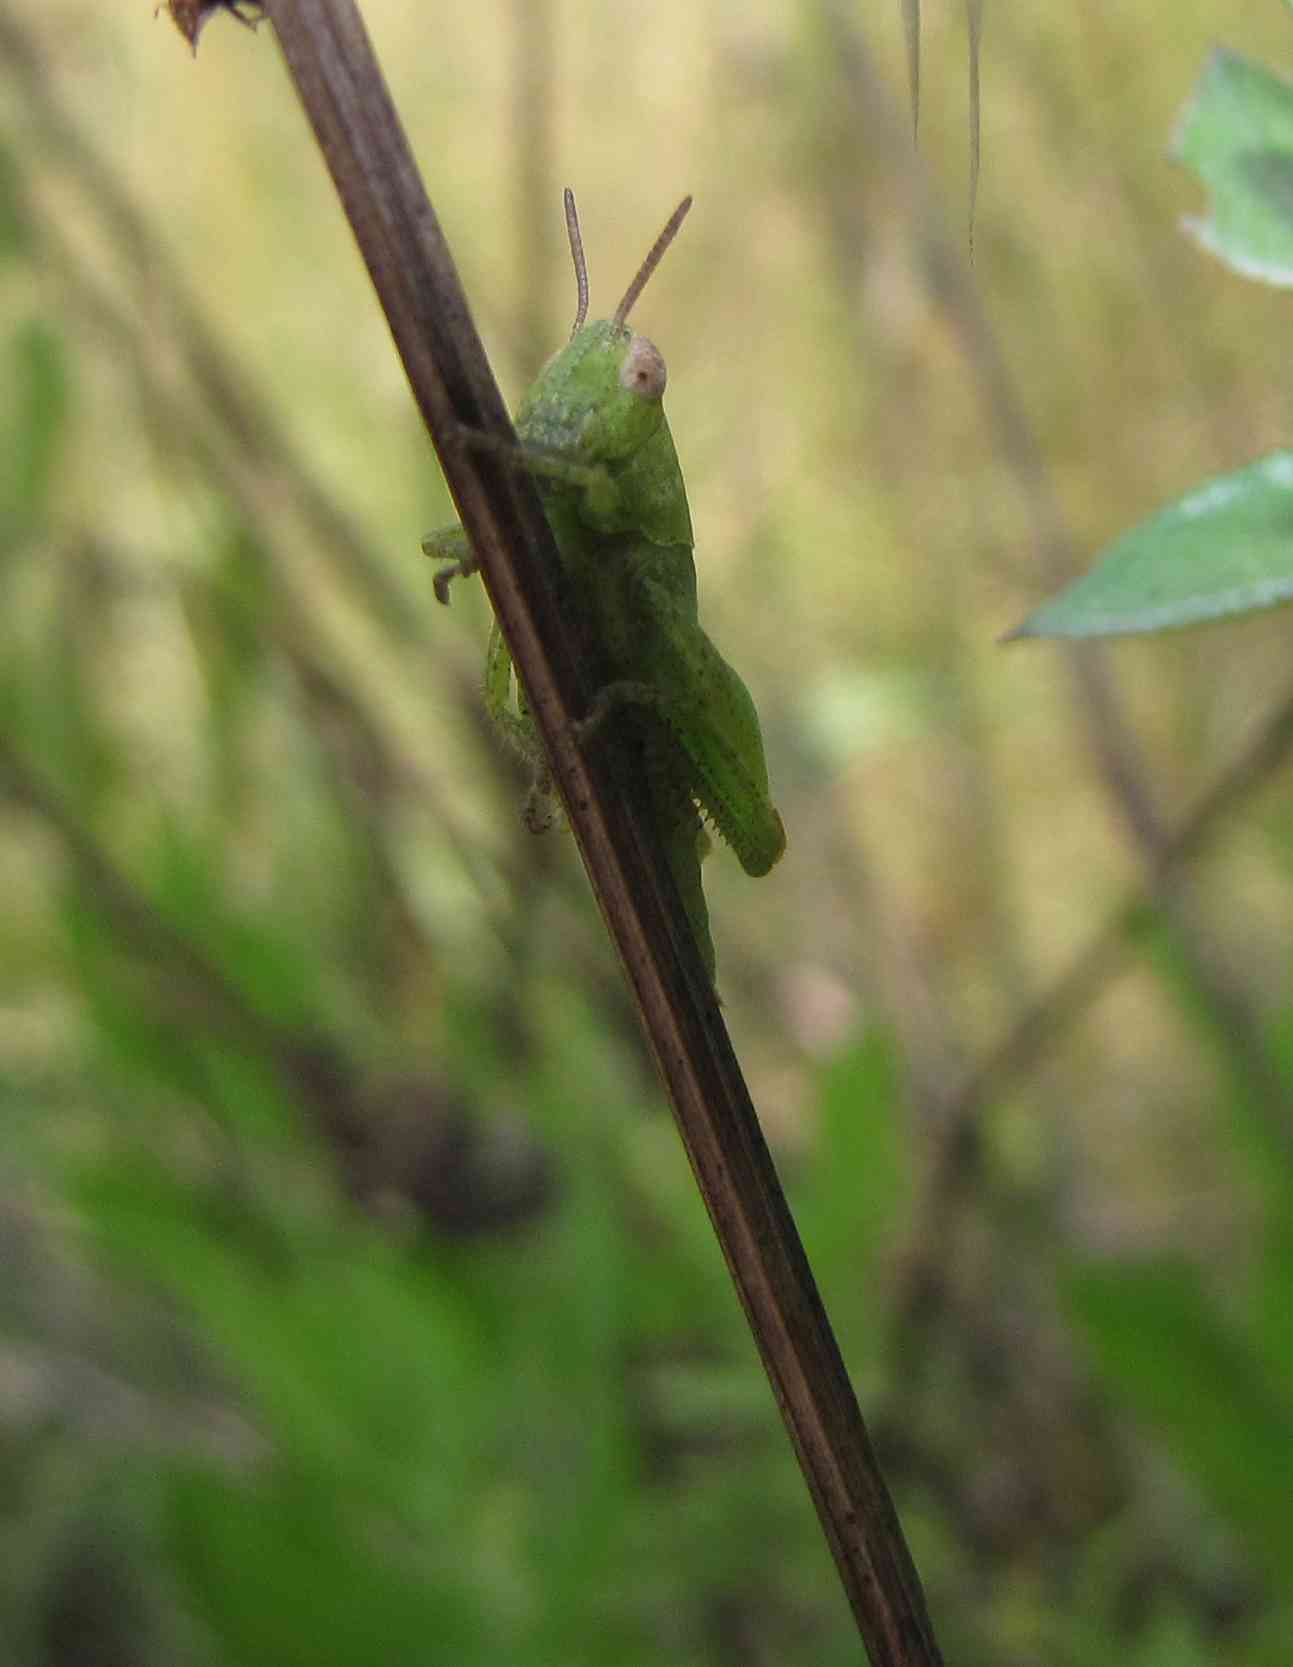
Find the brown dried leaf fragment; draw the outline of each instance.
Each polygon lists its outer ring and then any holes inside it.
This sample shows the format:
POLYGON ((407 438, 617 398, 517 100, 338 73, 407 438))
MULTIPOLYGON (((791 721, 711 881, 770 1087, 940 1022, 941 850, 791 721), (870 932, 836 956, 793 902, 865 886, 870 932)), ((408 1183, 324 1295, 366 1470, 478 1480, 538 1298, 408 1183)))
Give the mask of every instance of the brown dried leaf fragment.
POLYGON ((199 36, 205 25, 216 12, 227 11, 245 26, 254 29, 264 14, 258 0, 165 0, 166 7, 177 27, 196 53, 199 36))

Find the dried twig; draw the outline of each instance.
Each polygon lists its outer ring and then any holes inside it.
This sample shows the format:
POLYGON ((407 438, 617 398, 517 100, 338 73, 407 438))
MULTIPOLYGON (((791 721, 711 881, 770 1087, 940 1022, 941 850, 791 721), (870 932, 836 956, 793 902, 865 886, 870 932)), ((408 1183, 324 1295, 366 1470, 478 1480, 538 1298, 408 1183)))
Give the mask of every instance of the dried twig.
POLYGON ((450 257, 352 0, 269 0, 265 6, 381 300, 542 736, 596 895, 622 959, 672 1101, 688 1154, 761 1351, 871 1659, 879 1667, 930 1667, 941 1660, 915 1571, 685 916, 620 782, 612 783, 575 743, 573 722, 588 709, 571 627, 557 611, 546 575, 555 570, 556 555, 534 489, 486 447, 461 445, 464 428, 515 443, 450 257))

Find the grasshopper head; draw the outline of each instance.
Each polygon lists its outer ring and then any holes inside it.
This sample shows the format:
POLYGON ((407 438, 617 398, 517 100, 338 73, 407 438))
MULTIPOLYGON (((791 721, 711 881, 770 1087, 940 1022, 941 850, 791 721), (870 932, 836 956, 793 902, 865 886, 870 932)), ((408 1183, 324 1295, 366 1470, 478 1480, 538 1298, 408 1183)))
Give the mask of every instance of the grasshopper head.
POLYGON ((662 400, 667 378, 665 360, 653 343, 612 319, 584 326, 568 347, 568 395, 578 423, 577 446, 590 458, 610 463, 634 454, 664 421, 662 400))
POLYGON ((587 325, 588 282, 573 194, 565 191, 566 216, 578 287, 578 306, 571 342, 548 362, 517 415, 518 428, 528 442, 580 454, 588 460, 611 463, 633 455, 663 422, 662 399, 667 379, 665 360, 651 341, 630 331, 626 318, 692 204, 689 196, 680 204, 651 249, 612 318, 587 325))

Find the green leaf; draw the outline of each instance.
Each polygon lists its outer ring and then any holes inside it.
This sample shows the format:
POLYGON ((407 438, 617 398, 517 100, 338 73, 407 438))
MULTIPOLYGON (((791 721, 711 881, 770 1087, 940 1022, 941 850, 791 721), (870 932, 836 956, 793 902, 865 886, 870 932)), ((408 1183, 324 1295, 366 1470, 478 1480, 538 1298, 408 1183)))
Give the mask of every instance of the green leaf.
POLYGON ((279 922, 233 910, 218 867, 219 857, 194 831, 172 821, 163 828, 153 857, 150 893, 159 913, 180 935, 192 938, 196 947, 265 1019, 285 1028, 309 1029, 320 1000, 312 946, 290 940, 279 922))
MULTIPOLYGON (((387 1663, 426 1660, 493 1663, 507 1658, 491 1648, 488 1612, 475 1591, 471 1572, 434 1547, 413 1544, 356 1508, 356 1501, 297 1477, 274 1475, 254 1487, 195 1471, 175 1478, 170 1516, 171 1548, 189 1599, 240 1667, 384 1667, 387 1663)), ((461 1524, 445 1521, 443 1538, 449 1543, 461 1524)))
POLYGON ((1183 116, 1175 141, 1175 154, 1197 173, 1212 194, 1212 218, 1186 220, 1186 227, 1204 247, 1243 274, 1283 287, 1293 286, 1293 86, 1262 66, 1219 48, 1208 63, 1193 100, 1183 116))
POLYGON ((1097 566, 1030 615, 1010 636, 1090 637, 1162 631, 1267 608, 1293 599, 1293 452, 1277 452, 1245 469, 1207 482, 1114 541, 1097 566))
POLYGON ((20 205, 19 192, 19 170, 17 162, 8 145, 0 142, 0 262, 27 252, 30 241, 28 227, 20 205))
POLYGON ((1173 1262, 1140 1264, 1124 1261, 1108 1269, 1084 1268, 1066 1281, 1069 1303, 1088 1335, 1105 1376, 1159 1435, 1272 1572, 1287 1580, 1293 1573, 1293 1522, 1286 1457, 1293 1448, 1293 1406, 1270 1380, 1263 1357, 1220 1319, 1193 1268, 1173 1262))
POLYGON ((871 1268, 890 1243, 911 1200, 912 1166, 904 1090, 893 1038, 873 1030, 832 1059, 819 1075, 819 1158, 798 1199, 801 1228, 812 1255, 825 1266, 845 1265, 854 1271, 871 1268))
POLYGON ((1282 1176, 1268 1209, 1268 1221, 1261 1250, 1258 1290, 1259 1338, 1274 1388, 1293 1403, 1293 1193, 1282 1176))
POLYGON ((55 470, 66 434, 71 402, 71 377, 63 340, 56 330, 37 318, 19 325, 7 345, 0 402, 0 519, 29 527, 48 511, 55 470))

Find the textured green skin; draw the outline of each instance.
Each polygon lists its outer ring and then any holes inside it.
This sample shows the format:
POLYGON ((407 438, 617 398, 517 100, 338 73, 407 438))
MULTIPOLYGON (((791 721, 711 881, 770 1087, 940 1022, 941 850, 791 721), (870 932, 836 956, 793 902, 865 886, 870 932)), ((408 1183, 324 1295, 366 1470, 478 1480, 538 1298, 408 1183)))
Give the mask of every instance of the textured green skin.
MULTIPOLYGON (((585 736, 612 728, 615 747, 637 768, 645 782, 654 824, 707 969, 713 977, 714 956, 699 864, 710 847, 703 821, 710 822, 752 876, 765 875, 785 850, 784 826, 771 800, 759 720, 746 686, 713 646, 698 620, 692 529, 682 475, 662 405, 664 366, 655 350, 626 326, 604 321, 584 326, 545 367, 515 415, 525 466, 533 472, 561 559, 558 593, 600 656, 597 699, 581 730, 585 736)), ((485 694, 490 715, 537 772, 528 816, 533 826, 543 822, 540 802, 552 792, 542 749, 513 676, 510 656, 495 623, 487 656, 485 694)), ((429 554, 462 559, 463 535, 455 528, 425 541, 429 554)))

